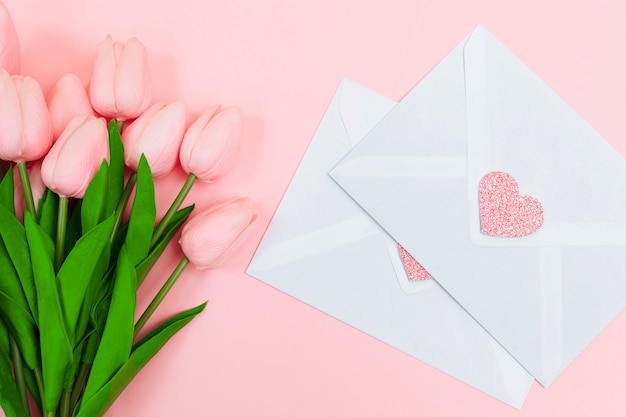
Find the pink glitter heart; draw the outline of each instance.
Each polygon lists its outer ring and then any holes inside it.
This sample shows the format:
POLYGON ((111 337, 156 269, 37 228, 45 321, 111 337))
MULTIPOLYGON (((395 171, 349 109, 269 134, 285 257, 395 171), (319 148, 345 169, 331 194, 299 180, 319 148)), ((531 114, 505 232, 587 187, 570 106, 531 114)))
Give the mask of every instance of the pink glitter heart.
POLYGON ((427 280, 432 279, 432 277, 424 267, 420 264, 399 244, 397 245, 401 260, 407 273, 409 280, 413 282, 427 280))
POLYGON ((543 223, 543 207, 537 199, 526 195, 520 195, 517 181, 508 173, 496 171, 488 173, 480 179, 479 190, 479 197, 481 232, 487 235, 509 237, 519 237, 529 235, 537 231, 543 223))

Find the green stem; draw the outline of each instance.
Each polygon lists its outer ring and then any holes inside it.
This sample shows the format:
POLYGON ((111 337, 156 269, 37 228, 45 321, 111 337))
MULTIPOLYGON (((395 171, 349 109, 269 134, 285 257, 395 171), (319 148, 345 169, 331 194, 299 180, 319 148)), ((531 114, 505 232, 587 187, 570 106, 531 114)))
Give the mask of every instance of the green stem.
POLYGON ((130 176, 121 196, 120 200, 116 209, 113 229, 111 235, 110 239, 110 243, 112 246, 114 242, 122 222, 123 215, 137 180, 137 174, 133 172, 130 176))
POLYGON ((49 411, 46 413, 46 417, 55 417, 56 413, 56 411, 49 411))
POLYGON ((10 341, 11 354, 14 368, 15 380, 19 390, 21 400, 25 410, 30 415, 24 372, 22 357, 16 342, 12 335, 9 335, 10 341))
POLYGON ((153 247, 165 230, 174 215, 182 204, 185 198, 190 191, 197 177, 193 174, 191 172, 188 176, 186 181, 172 204, 158 225, 154 232, 151 244, 151 247, 153 247))
POLYGON ((40 395, 41 401, 42 414, 46 416, 47 410, 45 398, 45 392, 43 380, 43 376, 42 372, 41 367, 37 367, 34 371, 36 381, 40 395))
POLYGON ((25 162, 18 162, 17 165, 18 170, 23 192, 26 208, 36 222, 38 222, 38 220, 30 182, 27 169, 25 162))
POLYGON ((189 263, 188 257, 184 256, 183 257, 175 269, 139 319, 135 326, 134 337, 136 337, 149 319, 168 293, 184 270, 189 263))
POLYGON ((67 222, 69 202, 69 198, 64 196, 60 196, 59 201, 57 224, 56 246, 55 259, 55 269, 57 272, 60 268, 64 260, 66 233, 67 222))
POLYGON ((115 120, 117 128, 119 133, 121 133, 124 122, 124 120, 117 120, 117 119, 115 120))
POLYGON ((59 413, 60 411, 60 417, 70 417, 70 396, 71 392, 67 390, 64 390, 61 399, 59 413))
POLYGON ((83 362, 82 362, 80 367, 79 372, 74 384, 71 394, 70 403, 71 407, 76 407, 78 400, 83 388, 89 369, 89 365, 83 362))

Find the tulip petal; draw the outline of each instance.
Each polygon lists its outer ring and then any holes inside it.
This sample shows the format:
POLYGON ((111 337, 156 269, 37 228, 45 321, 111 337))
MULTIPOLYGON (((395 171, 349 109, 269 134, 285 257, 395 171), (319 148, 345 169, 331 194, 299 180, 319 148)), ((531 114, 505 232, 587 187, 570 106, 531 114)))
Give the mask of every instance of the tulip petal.
POLYGON ((18 95, 11 77, 6 70, 0 68, 0 159, 8 161, 16 161, 19 157, 21 153, 20 148, 20 142, 22 135, 22 113, 18 95))
POLYGON ((227 108, 216 115, 204 131, 204 134, 213 138, 213 140, 204 142, 205 146, 198 146, 194 147, 195 161, 196 168, 201 178, 206 181, 210 181, 221 177, 232 167, 239 148, 240 140, 240 114, 238 108, 227 108))
POLYGON ((213 207, 199 214, 188 222, 183 228, 180 241, 183 252, 198 269, 207 269, 218 265, 244 241, 254 227, 256 216, 251 213, 247 199, 238 198, 213 207))
POLYGON ((179 101, 166 106, 153 117, 150 124, 145 128, 144 135, 147 139, 151 139, 151 145, 146 147, 143 151, 152 169, 154 177, 161 177, 169 173, 173 169, 176 164, 180 145, 186 126, 186 118, 187 112, 185 104, 179 101))
POLYGON ((11 74, 15 74, 19 73, 21 61, 19 41, 14 25, 8 10, 4 4, 0 2, 0 68, 4 68, 11 74))
POLYGON ((68 125, 43 161, 41 172, 44 183, 54 191, 63 196, 82 198, 89 183, 99 168, 103 159, 108 159, 108 136, 105 119, 90 116, 74 118, 68 125))
POLYGON ((154 115, 165 106, 163 103, 156 103, 151 106, 140 116, 125 127, 122 133, 122 140, 124 147, 125 164, 134 171, 137 171, 139 160, 142 152, 140 142, 144 132, 154 115))
POLYGON ((81 80, 74 73, 68 73, 61 77, 53 86, 48 95, 47 103, 50 113, 53 132, 53 138, 58 138, 71 119, 77 116, 93 115, 94 113, 85 88, 81 80))
POLYGON ((242 230, 239 234, 222 253, 222 254, 215 259, 209 267, 214 268, 219 266, 235 252, 240 248, 254 230, 256 226, 257 215, 252 215, 249 223, 246 228, 242 230))
POLYGON ((185 134, 182 142, 179 157, 183 169, 189 174, 192 172, 189 169, 191 161, 193 149, 201 134, 213 116, 221 109, 221 105, 215 105, 210 107, 204 112, 190 125, 185 134))
MULTIPOLYGON (((183 142, 184 149, 181 146, 181 164, 186 172, 195 174, 202 182, 211 182, 223 176, 233 165, 239 148, 241 127, 241 113, 237 107, 230 107, 224 109, 212 117, 198 135, 196 126, 188 131, 188 135, 183 142)), ((204 114, 200 122, 206 121, 204 114)))
POLYGON ((131 38, 123 49, 119 58, 113 86, 114 90, 116 108, 120 114, 124 114, 126 118, 135 118, 141 114, 149 105, 151 98, 151 82, 149 74, 147 59, 147 54, 144 46, 135 38, 131 38))
POLYGON ((92 106, 98 113, 108 117, 114 117, 117 112, 115 105, 114 89, 113 88, 116 70, 116 60, 111 36, 109 35, 105 40, 98 45, 95 62, 93 68, 90 85, 89 93, 92 106))
POLYGON ((156 104, 150 107, 137 119, 130 124, 123 134, 125 149, 125 163, 136 171, 141 153, 145 155, 155 178, 163 177, 169 173, 175 166, 186 124, 187 113, 186 106, 181 100, 168 105, 156 104))
POLYGON ((26 161, 30 161, 39 159, 47 153, 52 143, 52 126, 49 112, 47 108, 42 90, 38 82, 30 77, 24 77, 19 88, 22 116, 23 114, 22 135, 22 153, 21 158, 26 161))

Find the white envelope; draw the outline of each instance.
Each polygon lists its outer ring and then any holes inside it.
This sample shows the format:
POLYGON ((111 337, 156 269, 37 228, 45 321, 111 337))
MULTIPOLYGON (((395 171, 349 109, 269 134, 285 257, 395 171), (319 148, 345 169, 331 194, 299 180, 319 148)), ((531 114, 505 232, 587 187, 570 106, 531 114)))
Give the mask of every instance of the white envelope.
MULTIPOLYGON (((626 161, 532 72, 480 25, 436 66, 331 172, 331 176, 392 236, 420 261, 433 277, 542 384, 547 387, 626 304, 626 161), (538 231, 522 238, 483 235, 479 207, 479 180, 489 172, 507 172, 517 180, 521 194, 528 194, 542 203, 544 220, 538 231)), ((499 197, 498 203, 506 204, 507 196, 499 197)))
POLYGON ((397 244, 326 174, 351 148, 395 103, 346 79, 341 84, 326 113, 248 269, 248 273, 298 299, 445 372, 514 407, 520 408, 532 383, 531 376, 433 280, 409 282, 398 253, 397 244))

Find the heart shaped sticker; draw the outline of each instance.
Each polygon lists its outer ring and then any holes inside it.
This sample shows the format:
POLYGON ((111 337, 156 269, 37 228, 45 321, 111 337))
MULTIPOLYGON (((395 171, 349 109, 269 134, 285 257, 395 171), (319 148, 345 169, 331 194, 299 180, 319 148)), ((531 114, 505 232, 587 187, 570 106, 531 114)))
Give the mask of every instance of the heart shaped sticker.
POLYGON ((411 281, 414 282, 418 281, 422 281, 432 279, 432 277, 429 272, 410 255, 403 246, 398 243, 397 245, 400 256, 402 262, 410 282, 411 281))
POLYGON ((520 195, 517 181, 509 173, 497 171, 488 173, 481 178, 479 185, 479 200, 481 227, 481 232, 488 235, 506 237, 518 237, 530 235, 538 230, 543 223, 543 207, 537 199, 526 195, 520 195))

